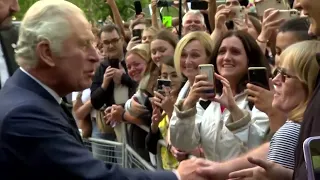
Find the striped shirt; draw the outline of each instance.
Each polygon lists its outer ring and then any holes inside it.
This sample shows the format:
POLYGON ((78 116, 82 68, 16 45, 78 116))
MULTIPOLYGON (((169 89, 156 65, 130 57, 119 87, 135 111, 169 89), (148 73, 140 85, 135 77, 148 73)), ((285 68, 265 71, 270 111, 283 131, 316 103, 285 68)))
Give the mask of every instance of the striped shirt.
POLYGON ((301 124, 290 121, 286 121, 286 122, 274 135, 271 140, 270 145, 268 156, 268 160, 269 160, 281 165, 286 168, 293 169, 294 169, 295 160, 295 156, 294 156, 299 136, 300 129, 300 125, 301 124))

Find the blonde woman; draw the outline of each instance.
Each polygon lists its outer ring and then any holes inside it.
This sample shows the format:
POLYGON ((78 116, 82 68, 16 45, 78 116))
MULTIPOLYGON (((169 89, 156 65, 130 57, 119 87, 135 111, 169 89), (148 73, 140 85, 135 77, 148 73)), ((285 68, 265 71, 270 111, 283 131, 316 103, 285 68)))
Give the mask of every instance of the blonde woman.
MULTIPOLYGON (((277 73, 273 80, 275 88, 275 93, 272 106, 279 109, 287 115, 287 121, 274 135, 270 143, 270 147, 267 160, 275 162, 277 166, 280 173, 274 174, 266 169, 259 167, 238 171, 230 174, 230 178, 239 178, 237 177, 255 179, 263 179, 267 178, 271 180, 276 178, 271 177, 278 177, 275 179, 291 179, 292 177, 295 161, 294 153, 297 145, 300 131, 300 124, 303 119, 303 115, 311 98, 316 85, 316 79, 320 69, 315 55, 320 51, 320 41, 304 41, 291 45, 281 53, 276 71, 277 73), (289 176, 287 177, 278 176, 282 174, 286 174, 289 176)), ((261 160, 250 159, 250 161, 254 163, 261 160)), ((265 164, 270 164, 272 163, 266 162, 265 164)))
POLYGON ((181 72, 188 77, 193 77, 193 82, 187 97, 183 100, 176 102, 174 113, 170 121, 170 138, 173 145, 185 151, 191 150, 201 145, 207 159, 215 161, 224 161, 236 157, 261 144, 264 138, 264 135, 269 126, 269 120, 266 114, 263 113, 250 105, 247 100, 247 95, 245 91, 245 87, 248 80, 248 67, 255 66, 269 68, 264 55, 255 41, 248 33, 241 31, 230 31, 220 38, 213 49, 211 58, 200 62, 213 64, 216 74, 215 76, 216 80, 215 84, 208 82, 206 76, 198 74, 199 59, 206 52, 194 49, 200 46, 196 41, 192 41, 184 47, 183 53, 176 52, 175 58, 182 56, 176 67, 181 67, 181 72), (206 93, 206 90, 211 90, 211 93, 206 93), (215 94, 212 90, 215 89, 215 94))
POLYGON ((151 27, 147 27, 143 30, 142 35, 142 43, 145 44, 150 44, 151 42, 154 38, 158 31, 158 29, 152 26, 151 27))

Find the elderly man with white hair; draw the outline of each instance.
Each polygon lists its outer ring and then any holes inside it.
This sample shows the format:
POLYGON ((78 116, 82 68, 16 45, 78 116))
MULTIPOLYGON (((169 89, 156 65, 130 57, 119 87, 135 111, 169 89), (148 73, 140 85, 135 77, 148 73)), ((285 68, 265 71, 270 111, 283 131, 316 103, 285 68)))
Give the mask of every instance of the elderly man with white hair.
POLYGON ((27 12, 21 24, 19 38, 16 51, 16 59, 20 67, 8 81, 0 92, 0 179, 9 179, 22 180, 29 179, 35 180, 52 179, 86 179, 93 180, 108 179, 112 180, 129 179, 136 180, 141 179, 146 180, 153 179, 157 180, 196 179, 202 178, 196 173, 195 169, 202 165, 204 160, 194 159, 182 162, 176 172, 146 172, 138 170, 122 169, 115 165, 107 164, 95 159, 84 145, 78 131, 75 121, 60 98, 74 91, 80 91, 91 86, 95 65, 98 61, 98 56, 92 44, 94 37, 89 23, 80 9, 69 2, 61 0, 46 0, 36 2, 27 12))
POLYGON ((205 19, 204 18, 203 14, 198 10, 190 10, 183 16, 182 23, 183 30, 182 32, 184 36, 190 32, 197 31, 206 31, 205 19))

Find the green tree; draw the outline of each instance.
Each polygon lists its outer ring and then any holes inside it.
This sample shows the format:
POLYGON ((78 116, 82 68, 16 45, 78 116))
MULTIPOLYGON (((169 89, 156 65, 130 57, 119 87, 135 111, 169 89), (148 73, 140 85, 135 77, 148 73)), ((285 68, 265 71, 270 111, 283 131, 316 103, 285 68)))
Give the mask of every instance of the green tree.
MULTIPOLYGON (((69 1, 76 5, 84 11, 90 21, 92 21, 105 20, 110 14, 111 16, 111 10, 109 6, 107 4, 105 0, 67 0, 69 1)), ((116 0, 117 5, 120 13, 122 17, 125 21, 134 16, 135 11, 134 9, 133 0, 116 0)), ((22 0, 24 1, 19 1, 21 9, 21 11, 15 15, 16 19, 21 21, 25 13, 33 3, 34 3, 38 0, 22 0)), ((142 8, 147 7, 147 6, 150 2, 150 0, 141 0, 142 8)))

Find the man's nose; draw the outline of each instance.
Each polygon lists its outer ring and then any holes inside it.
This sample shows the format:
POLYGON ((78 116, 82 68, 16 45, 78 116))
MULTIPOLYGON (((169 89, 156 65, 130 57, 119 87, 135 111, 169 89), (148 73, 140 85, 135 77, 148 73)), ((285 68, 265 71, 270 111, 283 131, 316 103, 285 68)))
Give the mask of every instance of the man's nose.
POLYGON ((10 11, 13 13, 19 12, 20 11, 20 7, 18 1, 19 0, 14 0, 11 6, 10 7, 10 11))

